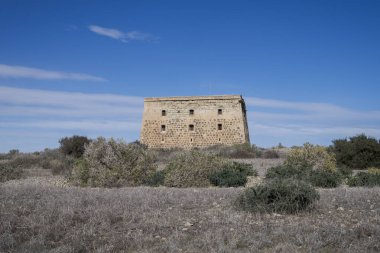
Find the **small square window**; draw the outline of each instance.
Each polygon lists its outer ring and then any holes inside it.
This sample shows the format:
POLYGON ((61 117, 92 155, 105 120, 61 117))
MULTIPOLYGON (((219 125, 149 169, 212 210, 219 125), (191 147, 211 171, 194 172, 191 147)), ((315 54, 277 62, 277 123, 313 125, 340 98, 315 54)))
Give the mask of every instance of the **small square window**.
POLYGON ((218 124, 218 130, 222 130, 222 124, 218 124))
POLYGON ((166 110, 162 110, 162 116, 166 116, 166 110))
POLYGON ((192 109, 189 110, 189 115, 194 115, 194 110, 192 109))
POLYGON ((162 132, 166 131, 166 125, 161 125, 161 130, 162 132))
POLYGON ((191 137, 190 142, 193 142, 193 138, 192 139, 191 137))
POLYGON ((223 112, 222 109, 218 109, 218 115, 222 115, 223 112))
POLYGON ((189 131, 194 131, 194 126, 195 125, 191 124, 189 126, 189 131))

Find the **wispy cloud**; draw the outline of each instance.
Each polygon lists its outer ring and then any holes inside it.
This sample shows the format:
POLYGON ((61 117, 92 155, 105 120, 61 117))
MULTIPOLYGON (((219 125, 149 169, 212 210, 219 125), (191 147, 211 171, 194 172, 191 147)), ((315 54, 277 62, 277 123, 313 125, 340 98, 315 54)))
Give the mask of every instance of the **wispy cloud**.
POLYGON ((66 80, 89 81, 105 81, 105 79, 103 78, 92 75, 80 73, 72 73, 56 71, 46 70, 42 69, 19 66, 0 64, 0 77, 9 78, 25 78, 45 80, 66 80))
MULTIPOLYGON (((43 149, 46 145, 45 139, 56 145, 59 137, 76 134, 83 134, 93 138, 99 135, 119 138, 126 138, 130 141, 138 139, 143 109, 143 97, 111 94, 55 91, 0 86, 0 152, 15 148, 30 150, 38 148, 43 149), (24 143, 28 143, 30 148, 24 148, 24 143), (28 137, 32 132, 33 136, 28 137)), ((309 103, 246 97, 250 135, 253 143, 262 146, 270 146, 281 142, 286 145, 301 144, 308 141, 324 145, 328 144, 333 139, 363 133, 380 138, 380 111, 356 110, 327 103, 309 103)))
POLYGON ((135 40, 136 41, 152 41, 157 39, 156 37, 150 34, 137 31, 123 32, 117 29, 101 27, 96 25, 89 25, 89 30, 99 35, 105 36, 114 39, 119 40, 126 43, 127 42, 135 40))

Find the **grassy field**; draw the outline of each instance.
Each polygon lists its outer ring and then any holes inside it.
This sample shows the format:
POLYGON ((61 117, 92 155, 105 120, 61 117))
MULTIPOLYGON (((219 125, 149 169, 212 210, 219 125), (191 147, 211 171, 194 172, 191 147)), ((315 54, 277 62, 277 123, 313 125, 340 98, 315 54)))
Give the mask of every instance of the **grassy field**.
POLYGON ((0 184, 0 252, 380 252, 380 188, 341 188, 319 190, 321 198, 316 204, 314 210, 294 215, 264 214, 251 214, 236 210, 232 203, 244 188, 195 188, 181 189, 160 187, 156 188, 142 187, 111 189, 69 187, 63 177, 31 177, 26 179, 10 181, 0 184))

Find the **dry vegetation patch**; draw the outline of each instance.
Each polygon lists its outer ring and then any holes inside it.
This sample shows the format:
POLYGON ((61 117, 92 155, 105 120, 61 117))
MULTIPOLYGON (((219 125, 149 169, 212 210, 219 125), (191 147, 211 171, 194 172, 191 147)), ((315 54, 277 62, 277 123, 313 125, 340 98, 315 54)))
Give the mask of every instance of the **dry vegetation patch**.
POLYGON ((18 185, 11 182, 0 184, 0 252, 7 252, 184 252, 274 252, 361 252, 378 252, 380 248, 380 188, 343 188, 319 190, 321 196, 314 211, 293 215, 246 213, 234 209, 232 203, 242 191, 242 188, 192 188, 184 189, 160 187, 156 188, 142 187, 111 189, 67 187, 58 187, 51 184, 40 184, 25 180, 20 180, 18 185))

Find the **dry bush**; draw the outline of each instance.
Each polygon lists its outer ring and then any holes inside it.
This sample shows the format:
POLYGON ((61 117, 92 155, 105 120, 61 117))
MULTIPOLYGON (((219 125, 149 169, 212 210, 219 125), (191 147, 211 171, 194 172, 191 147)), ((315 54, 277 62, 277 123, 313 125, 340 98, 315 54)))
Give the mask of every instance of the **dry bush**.
POLYGON ((58 149, 45 149, 44 151, 40 152, 29 153, 25 153, 15 152, 11 155, 7 154, 9 159, 3 161, 2 163, 8 165, 13 168, 18 168, 23 170, 27 170, 40 168, 48 170, 51 170, 53 174, 68 175, 72 165, 73 159, 64 155, 60 153, 58 149))
POLYGON ((309 143, 305 143, 302 148, 292 148, 287 157, 285 161, 285 166, 290 167, 297 169, 307 169, 309 168, 313 170, 317 170, 336 171, 336 162, 334 154, 328 153, 326 148, 317 145, 313 145, 309 143))
POLYGON ((98 139, 90 143, 86 148, 83 157, 83 161, 78 161, 74 166, 71 177, 73 182, 81 186, 107 187, 134 186, 144 184, 145 181, 155 173, 156 169, 155 163, 155 158, 147 149, 140 145, 134 143, 128 144, 123 141, 117 141, 113 139, 107 140, 104 138, 99 137, 98 139))
POLYGON ((243 143, 245 144, 225 145, 215 145, 202 149, 204 151, 208 153, 220 156, 227 158, 255 158, 260 156, 261 155, 260 151, 256 148, 256 146, 252 147, 249 143, 243 143))
POLYGON ((178 155, 166 166, 165 171, 165 178, 164 182, 165 186, 174 187, 205 187, 210 186, 209 175, 216 172, 221 170, 224 165, 228 163, 227 159, 215 155, 211 155, 195 150, 190 151, 186 151, 178 155))
POLYGON ((23 176, 23 172, 21 168, 19 167, 12 167, 9 165, 0 163, 0 183, 3 182, 10 180, 19 179, 23 176))

